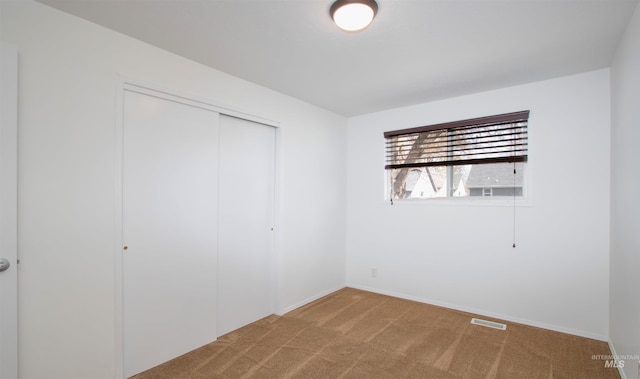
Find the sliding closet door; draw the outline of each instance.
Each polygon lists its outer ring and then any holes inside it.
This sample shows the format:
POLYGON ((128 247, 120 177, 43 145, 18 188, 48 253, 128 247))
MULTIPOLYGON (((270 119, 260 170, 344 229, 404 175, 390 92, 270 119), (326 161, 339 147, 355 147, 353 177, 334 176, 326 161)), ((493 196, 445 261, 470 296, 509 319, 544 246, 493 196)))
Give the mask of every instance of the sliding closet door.
POLYGON ((18 53, 15 47, 0 41, 0 174, 0 329, 0 378, 13 379, 18 377, 18 281, 17 258, 18 249, 17 240, 17 215, 18 177, 17 173, 18 143, 18 53))
POLYGON ((219 114, 209 110, 160 97, 126 90, 124 96, 123 155, 123 287, 124 371, 126 377, 131 376, 210 342, 216 339, 217 266, 218 178, 218 162, 219 114))
POLYGON ((222 115, 220 121, 220 181, 219 204, 219 268, 218 335, 224 334, 273 313, 272 302, 272 237, 274 196, 275 128, 261 124, 222 115))

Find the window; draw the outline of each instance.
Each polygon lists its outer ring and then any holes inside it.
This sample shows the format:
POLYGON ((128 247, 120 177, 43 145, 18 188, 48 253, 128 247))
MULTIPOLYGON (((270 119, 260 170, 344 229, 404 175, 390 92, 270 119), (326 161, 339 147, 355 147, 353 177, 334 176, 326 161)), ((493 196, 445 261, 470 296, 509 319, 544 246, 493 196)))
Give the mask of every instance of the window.
POLYGON ((529 111, 518 112, 401 130, 385 132, 387 161, 385 166, 389 175, 389 192, 392 200, 399 199, 408 199, 481 196, 523 196, 525 163, 528 158, 528 140, 527 131, 529 111))

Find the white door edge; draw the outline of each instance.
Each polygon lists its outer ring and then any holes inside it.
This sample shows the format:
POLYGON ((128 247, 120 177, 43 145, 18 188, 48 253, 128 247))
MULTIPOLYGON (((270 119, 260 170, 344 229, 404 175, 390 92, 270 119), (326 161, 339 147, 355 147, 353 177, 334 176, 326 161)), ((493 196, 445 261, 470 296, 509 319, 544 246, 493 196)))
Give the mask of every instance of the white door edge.
POLYGON ((7 259, 11 266, 5 271, 0 273, 0 349, 0 377, 8 379, 18 379, 18 316, 17 279, 18 275, 17 260, 17 150, 18 121, 17 117, 18 101, 17 97, 18 85, 18 53, 15 47, 2 41, 1 46, 1 90, 1 118, 0 141, 1 145, 0 170, 0 257, 7 259))

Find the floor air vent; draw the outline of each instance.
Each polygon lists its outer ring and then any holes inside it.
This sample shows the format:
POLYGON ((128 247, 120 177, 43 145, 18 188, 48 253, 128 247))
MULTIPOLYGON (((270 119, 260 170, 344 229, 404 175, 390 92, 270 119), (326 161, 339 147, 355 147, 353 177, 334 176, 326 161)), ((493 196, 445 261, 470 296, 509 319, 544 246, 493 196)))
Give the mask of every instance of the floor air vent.
POLYGON ((484 326, 488 327, 502 330, 506 330, 506 325, 504 324, 490 321, 474 318, 472 318, 471 323, 472 324, 484 326))

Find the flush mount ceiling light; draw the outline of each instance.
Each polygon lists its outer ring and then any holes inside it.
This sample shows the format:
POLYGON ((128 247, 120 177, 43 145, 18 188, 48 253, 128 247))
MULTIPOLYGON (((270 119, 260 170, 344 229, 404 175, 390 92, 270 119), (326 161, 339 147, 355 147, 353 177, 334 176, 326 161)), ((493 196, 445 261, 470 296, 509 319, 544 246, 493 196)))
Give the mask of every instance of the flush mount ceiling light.
POLYGON ((331 5, 330 12, 332 18, 338 27, 346 31, 357 31, 366 28, 372 21, 377 12, 378 6, 375 0, 337 0, 331 5))

